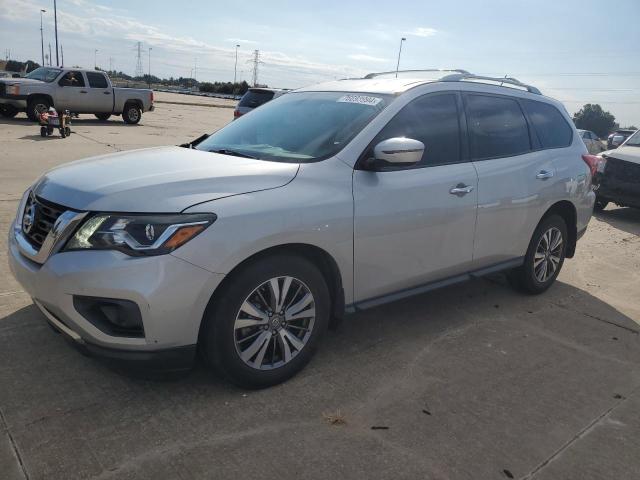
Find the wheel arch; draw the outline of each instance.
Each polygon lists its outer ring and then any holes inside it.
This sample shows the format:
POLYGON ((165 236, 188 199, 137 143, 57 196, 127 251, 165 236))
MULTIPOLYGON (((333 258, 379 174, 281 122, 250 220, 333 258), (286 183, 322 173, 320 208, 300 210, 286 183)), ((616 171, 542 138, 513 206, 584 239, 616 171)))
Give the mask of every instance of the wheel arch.
POLYGON ((144 111, 144 109, 143 102, 139 99, 129 99, 125 101, 123 107, 123 113, 128 105, 133 104, 137 106, 142 110, 144 111))
POLYGON ((43 93, 32 93, 27 96, 27 105, 32 101, 37 98, 43 98, 48 101, 51 106, 55 106, 55 103, 51 95, 43 93))
POLYGON ((552 204, 542 217, 541 221, 553 214, 557 214, 563 218, 566 224, 569 238, 566 253, 566 258, 572 258, 575 253, 577 241, 577 210, 573 203, 567 200, 563 200, 552 204))
MULTIPOLYGON (((233 280, 234 274, 249 264, 266 257, 280 253, 297 255, 311 262, 319 269, 327 284, 331 298, 331 313, 330 326, 336 327, 345 315, 345 298, 342 277, 338 264, 331 254, 318 246, 302 243, 290 243, 269 247, 253 254, 235 266, 225 277, 212 294, 204 313, 203 320, 207 316, 227 284, 233 280)), ((201 321, 199 338, 202 334, 205 321, 201 321)))

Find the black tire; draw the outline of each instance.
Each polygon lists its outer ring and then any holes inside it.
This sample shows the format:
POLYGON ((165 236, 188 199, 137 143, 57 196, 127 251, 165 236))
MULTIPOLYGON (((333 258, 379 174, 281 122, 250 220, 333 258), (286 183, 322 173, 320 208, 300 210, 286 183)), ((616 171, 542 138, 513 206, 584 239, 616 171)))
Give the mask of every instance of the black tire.
POLYGON ((142 112, 139 106, 135 104, 130 103, 125 105, 124 111, 122 113, 122 117, 124 122, 128 124, 136 124, 140 122, 142 114, 142 112))
POLYGON ((66 136, 66 129, 62 128, 59 129, 60 135, 63 138, 67 137, 66 136))
POLYGON ((109 119, 111 115, 110 113, 97 113, 99 114, 95 114, 95 116, 98 120, 103 121, 105 121, 109 119))
MULTIPOLYGON (((311 262, 299 256, 283 254, 278 254, 257 260, 243 267, 229 277, 207 309, 203 323, 200 338, 201 353, 207 364, 219 372, 229 381, 244 388, 264 388, 278 384, 290 378, 302 369, 313 356, 328 327, 330 312, 330 294, 323 275, 311 262), (258 369, 247 364, 240 356, 236 343, 236 330, 234 326, 242 304, 258 287, 271 279, 286 276, 293 277, 304 284, 313 297, 315 312, 314 323, 306 343, 288 362, 268 370, 258 369)), ((275 343, 280 339, 274 338, 273 350, 277 347, 275 343)), ((257 332, 268 326, 255 327, 257 332)))
POLYGON ((71 130, 70 127, 65 127, 65 133, 68 138, 71 134, 71 130))
POLYGON ((47 135, 47 128, 43 126, 42 126, 40 130, 40 133, 41 137, 46 137, 47 135))
POLYGON ((6 118, 12 118, 16 116, 18 114, 19 110, 15 107, 12 105, 3 105, 1 106, 0 107, 0 115, 1 115, 6 118))
POLYGON ((599 212, 604 210, 609 203, 609 201, 598 197, 597 196, 595 202, 594 207, 594 211, 595 211, 599 212))
POLYGON ((51 106, 50 102, 44 97, 34 97, 28 101, 27 110, 27 114, 28 118, 32 121, 39 121, 39 114, 43 112, 48 110, 51 106))
POLYGON ((559 215, 553 214, 543 219, 537 227, 530 241, 523 265, 509 272, 508 277, 512 285, 517 289, 523 292, 531 294, 541 294, 550 287, 557 277, 562 267, 565 258, 568 238, 567 226, 563 218, 559 215), (541 237, 553 228, 561 234, 562 245, 555 252, 559 260, 556 265, 548 255, 543 261, 555 266, 554 272, 546 278, 542 274, 543 282, 538 276, 541 272, 536 267, 535 260, 536 252, 540 246, 543 246, 544 241, 541 237))

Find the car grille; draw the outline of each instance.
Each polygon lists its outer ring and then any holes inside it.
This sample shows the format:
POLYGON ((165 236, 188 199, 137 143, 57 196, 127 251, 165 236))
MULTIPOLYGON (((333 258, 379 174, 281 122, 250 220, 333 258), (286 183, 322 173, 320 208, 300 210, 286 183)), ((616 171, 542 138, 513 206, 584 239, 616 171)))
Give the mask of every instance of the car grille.
POLYGON ((608 157, 605 169, 605 177, 608 179, 614 180, 625 183, 629 183, 640 184, 640 165, 631 162, 625 161, 610 157, 608 157))
POLYGON ((23 235, 33 247, 39 250, 48 234, 52 228, 59 216, 67 210, 67 208, 42 199, 35 196, 31 196, 26 203, 23 218, 30 213, 32 218, 30 228, 26 226, 26 223, 23 219, 22 231, 23 235))

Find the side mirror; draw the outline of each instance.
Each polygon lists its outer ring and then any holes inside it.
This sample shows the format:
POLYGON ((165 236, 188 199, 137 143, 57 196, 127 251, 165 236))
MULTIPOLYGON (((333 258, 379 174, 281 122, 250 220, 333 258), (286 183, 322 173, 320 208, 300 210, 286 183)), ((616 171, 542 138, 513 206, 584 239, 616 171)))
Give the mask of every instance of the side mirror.
POLYGON ((421 160, 426 146, 421 141, 403 137, 397 137, 382 141, 374 147, 374 156, 375 160, 379 160, 394 164, 398 164, 409 165, 417 163, 421 160))

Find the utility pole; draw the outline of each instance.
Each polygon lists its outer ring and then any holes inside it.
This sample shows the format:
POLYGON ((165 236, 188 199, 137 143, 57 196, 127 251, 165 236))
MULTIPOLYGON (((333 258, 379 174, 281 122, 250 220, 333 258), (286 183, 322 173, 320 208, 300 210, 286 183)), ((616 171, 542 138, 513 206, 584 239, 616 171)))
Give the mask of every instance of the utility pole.
POLYGON ((95 49, 94 52, 94 70, 97 70, 97 57, 98 49, 95 49))
POLYGON ((143 76, 142 55, 141 50, 142 52, 142 42, 137 42, 137 60, 135 74, 136 77, 141 77, 143 76))
POLYGON ((63 47, 61 43, 60 45, 61 57, 61 66, 64 67, 64 58, 63 47))
POLYGON ((197 81, 197 57, 195 57, 194 70, 194 75, 193 79, 197 81))
POLYGON ((254 59, 249 61, 253 63, 253 72, 252 83, 255 88, 258 84, 258 73, 259 63, 263 63, 260 59, 260 53, 258 49, 254 50, 254 59))
POLYGON ((55 35, 56 55, 56 66, 59 66, 58 49, 58 41, 57 20, 57 7, 56 0, 54 0, 54 17, 55 35))
POLYGON ((48 44, 49 48, 49 66, 52 66, 52 56, 51 47, 51 43, 48 44))
POLYGON ((395 77, 397 78, 398 76, 399 66, 402 49, 403 42, 406 41, 406 38, 402 37, 400 43, 399 51, 398 56, 396 71, 396 73, 395 77))
POLYGON ((235 51, 235 57, 234 76, 234 88, 235 90, 235 85, 237 81, 237 66, 238 52, 238 48, 241 46, 238 44, 236 44, 235 51))
POLYGON ((47 12, 45 11, 47 10, 41 9, 40 12, 41 25, 40 29, 41 35, 41 44, 42 62, 43 67, 44 65, 44 52, 43 33, 43 18, 42 14, 47 12))
POLYGON ((109 57, 109 71, 110 73, 113 69, 112 67, 113 61, 113 57, 109 57))
POLYGON ((149 54, 148 61, 148 81, 149 89, 151 86, 151 53, 152 47, 149 47, 148 50, 148 56, 149 54))

